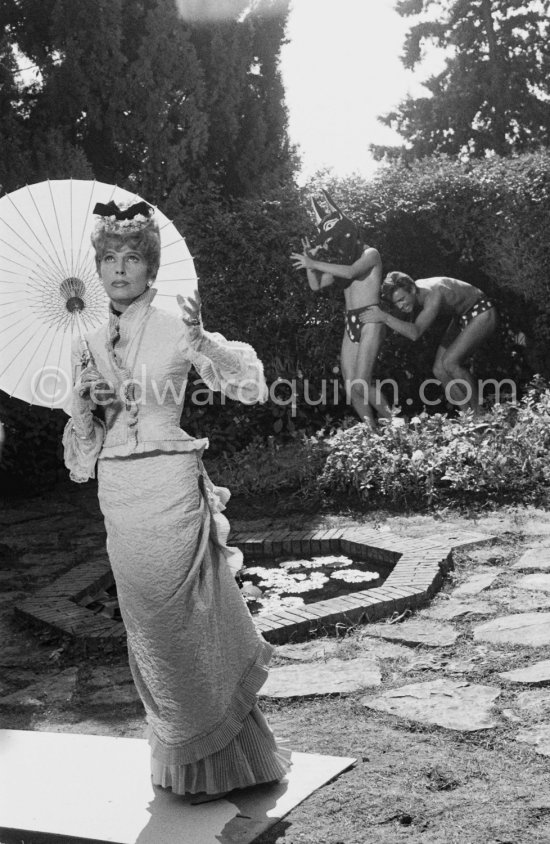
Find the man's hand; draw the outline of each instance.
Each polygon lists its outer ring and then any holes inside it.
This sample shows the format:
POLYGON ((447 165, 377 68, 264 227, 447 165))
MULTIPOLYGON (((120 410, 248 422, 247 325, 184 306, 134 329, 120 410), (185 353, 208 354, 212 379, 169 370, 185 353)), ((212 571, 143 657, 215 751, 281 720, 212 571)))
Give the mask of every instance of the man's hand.
POLYGON ((294 268, 298 270, 304 269, 306 270, 311 269, 311 259, 305 254, 295 253, 291 253, 290 258, 294 268))
POLYGON ((303 253, 292 253, 290 257, 295 269, 313 269, 313 259, 315 255, 321 247, 320 245, 312 247, 307 237, 301 239, 303 249, 303 253))
POLYGON ((360 322, 364 324, 385 323, 386 319, 386 313, 380 309, 377 305, 372 305, 360 314, 359 317, 360 322))

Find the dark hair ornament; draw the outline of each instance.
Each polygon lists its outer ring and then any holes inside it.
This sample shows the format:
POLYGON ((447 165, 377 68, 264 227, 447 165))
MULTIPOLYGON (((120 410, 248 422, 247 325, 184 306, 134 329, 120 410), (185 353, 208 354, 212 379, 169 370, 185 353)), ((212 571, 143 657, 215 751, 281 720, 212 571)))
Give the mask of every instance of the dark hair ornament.
POLYGON ((154 213, 154 208, 144 201, 137 202, 131 205, 125 204, 118 204, 112 200, 108 204, 96 203, 93 212, 98 218, 97 226, 107 232, 117 234, 128 234, 140 231, 150 224, 154 213))

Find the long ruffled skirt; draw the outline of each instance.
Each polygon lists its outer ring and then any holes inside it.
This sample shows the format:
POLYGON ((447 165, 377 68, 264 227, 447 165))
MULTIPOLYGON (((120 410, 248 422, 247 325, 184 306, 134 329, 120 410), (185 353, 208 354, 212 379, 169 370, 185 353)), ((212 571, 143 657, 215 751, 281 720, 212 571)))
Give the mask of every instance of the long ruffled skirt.
POLYGON ((289 752, 280 748, 257 706, 257 693, 265 680, 272 647, 258 635, 230 567, 236 551, 225 546, 229 524, 221 514, 224 489, 212 487, 196 452, 156 453, 129 458, 101 459, 98 467, 99 499, 107 530, 107 549, 115 578, 122 617, 126 628, 130 669, 146 711, 151 748, 153 782, 180 794, 203 792, 210 794, 281 779, 289 768, 289 752))

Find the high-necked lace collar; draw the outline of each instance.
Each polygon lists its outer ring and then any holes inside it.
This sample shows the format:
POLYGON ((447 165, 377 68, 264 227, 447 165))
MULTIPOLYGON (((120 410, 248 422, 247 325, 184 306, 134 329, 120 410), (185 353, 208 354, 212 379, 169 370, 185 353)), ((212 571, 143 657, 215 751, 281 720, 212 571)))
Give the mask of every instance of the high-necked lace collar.
POLYGON ((145 315, 148 308, 156 296, 158 291, 153 288, 147 288, 140 296, 133 300, 126 310, 119 314, 114 311, 112 305, 109 305, 109 324, 111 328, 123 325, 128 328, 133 325, 136 325, 145 315))
POLYGON ((116 314, 110 305, 109 310, 109 320, 107 326, 107 349, 118 367, 123 366, 123 361, 127 356, 129 347, 139 342, 139 337, 148 317, 152 313, 150 305, 157 293, 155 289, 148 288, 128 306, 122 314, 116 314))

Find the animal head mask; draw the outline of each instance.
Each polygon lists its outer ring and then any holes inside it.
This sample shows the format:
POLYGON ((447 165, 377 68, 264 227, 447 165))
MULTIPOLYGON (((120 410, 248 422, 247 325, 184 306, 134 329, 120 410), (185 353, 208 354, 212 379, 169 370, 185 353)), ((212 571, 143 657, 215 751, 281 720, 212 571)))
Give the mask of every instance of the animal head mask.
POLYGON ((361 255, 365 248, 359 227, 348 217, 344 214, 332 199, 327 191, 323 189, 326 207, 326 211, 314 197, 311 201, 315 217, 315 223, 319 232, 312 245, 322 247, 314 254, 318 260, 347 265, 353 264, 361 255))

